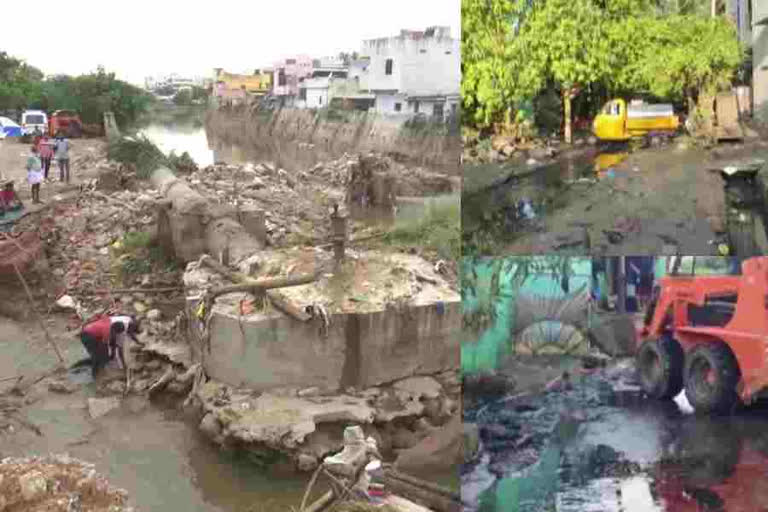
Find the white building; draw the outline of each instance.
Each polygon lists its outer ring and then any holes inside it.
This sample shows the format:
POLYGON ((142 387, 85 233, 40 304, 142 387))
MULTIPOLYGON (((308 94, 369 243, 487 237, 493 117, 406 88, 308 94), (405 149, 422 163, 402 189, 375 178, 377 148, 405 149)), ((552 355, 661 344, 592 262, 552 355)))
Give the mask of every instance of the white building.
POLYGON ((752 17, 752 40, 753 62, 753 100, 754 116, 761 122, 768 123, 768 2, 754 0, 751 5, 752 17))
POLYGON ((347 69, 341 68, 331 67, 329 68, 319 68, 315 69, 310 77, 303 79, 299 86, 299 99, 298 106, 301 108, 324 108, 328 106, 334 95, 335 88, 334 85, 339 82, 346 83, 348 75, 347 69))
POLYGON ((460 100, 461 63, 460 41, 451 37, 450 27, 431 27, 423 31, 402 30, 399 36, 364 41, 361 54, 368 58, 359 77, 361 88, 375 95, 375 111, 382 113, 423 114, 440 118, 457 111, 460 100))

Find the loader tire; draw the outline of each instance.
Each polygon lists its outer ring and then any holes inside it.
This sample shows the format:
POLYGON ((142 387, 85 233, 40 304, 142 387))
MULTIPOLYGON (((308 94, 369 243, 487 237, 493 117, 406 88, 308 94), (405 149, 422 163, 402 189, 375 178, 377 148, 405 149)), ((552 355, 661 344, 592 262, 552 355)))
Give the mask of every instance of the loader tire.
POLYGON ((683 389, 683 371, 684 355, 681 347, 677 341, 668 336, 663 336, 657 340, 648 340, 642 344, 636 356, 636 363, 642 388, 646 394, 653 398, 663 400, 674 398, 683 389))
POLYGON ((740 379, 740 371, 736 359, 728 346, 721 342, 702 344, 692 350, 686 359, 685 384, 686 397, 697 413, 708 414, 729 414, 739 402, 737 391, 737 385, 740 379))

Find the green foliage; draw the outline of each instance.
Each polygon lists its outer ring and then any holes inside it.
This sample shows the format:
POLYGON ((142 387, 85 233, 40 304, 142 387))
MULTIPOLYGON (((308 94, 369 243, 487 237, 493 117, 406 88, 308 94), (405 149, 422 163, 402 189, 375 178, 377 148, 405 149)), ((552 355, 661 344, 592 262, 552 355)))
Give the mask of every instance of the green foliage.
POLYGON ((483 128, 512 118, 524 99, 534 98, 549 85, 554 84, 561 92, 573 86, 599 85, 615 96, 647 91, 660 98, 678 99, 684 95, 695 96, 701 91, 713 91, 730 83, 744 56, 733 26, 723 17, 709 18, 709 2, 704 0, 551 0, 537 2, 529 0, 462 0, 462 89, 465 123, 483 128))
POLYGON ((138 179, 148 179, 154 171, 160 167, 165 167, 180 173, 188 173, 198 169, 197 165, 187 152, 177 155, 172 151, 167 157, 152 141, 142 135, 132 137, 124 137, 109 141, 107 149, 107 159, 135 167, 138 179))
POLYGON ((190 105, 193 99, 191 91, 187 89, 183 89, 178 91, 173 98, 173 102, 177 105, 190 105))
POLYGON ((744 51, 737 39, 735 28, 724 18, 707 18, 689 15, 675 15, 663 18, 643 20, 647 25, 645 31, 648 42, 643 53, 635 63, 635 70, 640 78, 654 95, 662 97, 679 97, 685 92, 713 92, 730 84, 735 72, 743 60, 744 51))
POLYGON ((134 120, 151 102, 151 98, 144 91, 125 82, 116 79, 114 73, 108 73, 100 66, 96 72, 75 77, 63 75, 50 78, 45 80, 42 72, 18 59, 13 58, 0 51, 0 109, 22 110, 28 108, 38 108, 50 111, 63 109, 78 111, 84 123, 101 123, 104 111, 112 111, 119 125, 123 126, 134 120))
POLYGON ((135 166, 137 175, 140 179, 148 179, 152 172, 160 167, 171 167, 168 159, 158 147, 147 138, 143 136, 135 137, 123 137, 109 142, 107 153, 109 160, 115 161, 125 164, 130 164, 135 166))
POLYGON ((453 197, 449 197, 432 200, 427 206, 426 213, 418 220, 408 219, 401 220, 385 237, 385 241, 393 245, 416 246, 432 250, 441 258, 458 260, 461 255, 461 226, 460 201, 453 197))
POLYGON ((181 155, 177 155, 174 151, 171 151, 167 158, 170 168, 174 169, 180 173, 184 173, 186 174, 194 172, 198 170, 198 166, 189 154, 189 153, 185 151, 181 155))

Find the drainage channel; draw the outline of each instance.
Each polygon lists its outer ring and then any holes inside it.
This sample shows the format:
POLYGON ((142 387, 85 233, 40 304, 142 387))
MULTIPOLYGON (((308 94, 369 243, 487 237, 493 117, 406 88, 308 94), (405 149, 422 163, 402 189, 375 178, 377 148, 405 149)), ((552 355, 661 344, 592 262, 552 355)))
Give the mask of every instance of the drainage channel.
POLYGON ((743 410, 729 417, 705 417, 693 415, 683 393, 673 401, 660 402, 644 398, 634 381, 632 366, 628 364, 615 374, 611 368, 575 381, 572 390, 538 394, 523 401, 509 400, 489 403, 465 412, 466 421, 478 423, 483 447, 475 461, 464 466, 462 472, 462 493, 467 511, 498 512, 516 511, 581 512, 682 512, 706 510, 736 512, 768 510, 768 414, 764 405, 743 410))

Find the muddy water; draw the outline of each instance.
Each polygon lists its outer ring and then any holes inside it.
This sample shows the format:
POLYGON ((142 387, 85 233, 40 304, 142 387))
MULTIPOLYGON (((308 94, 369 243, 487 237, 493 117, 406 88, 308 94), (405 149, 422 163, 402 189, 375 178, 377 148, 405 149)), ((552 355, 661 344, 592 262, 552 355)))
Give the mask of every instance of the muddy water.
MULTIPOLYGON (((22 429, 11 435, 0 433, 0 456, 24 456, 36 453, 65 452, 96 464, 98 471, 108 477, 113 485, 126 489, 139 510, 176 510, 229 512, 284 511, 300 502, 308 478, 301 476, 277 474, 261 469, 248 461, 223 452, 204 438, 189 417, 167 406, 153 405, 141 397, 131 397, 124 402, 122 408, 96 420, 90 419, 86 406, 88 398, 96 396, 89 374, 69 373, 68 378, 82 387, 69 396, 47 392, 44 386, 28 395, 35 401, 24 410, 25 418, 39 427, 43 437, 22 429)), ((0 317, 0 377, 23 374, 37 374, 53 367, 56 360, 36 326, 27 327, 0 317)), ((54 323, 49 326, 69 365, 84 356, 84 351, 72 334, 65 334, 63 324, 54 323)), ((0 391, 7 389, 9 383, 0 383, 0 391)))
POLYGON ((170 126, 162 124, 152 124, 139 132, 159 147, 164 153, 169 154, 172 150, 177 154, 188 153, 200 167, 214 164, 214 155, 208 144, 206 134, 204 129, 191 124, 170 126))
MULTIPOLYGON (((619 392, 604 379, 589 377, 570 392, 550 394, 523 406, 507 403, 503 406, 488 406, 477 423, 486 425, 482 439, 484 451, 478 464, 465 467, 462 479, 462 495, 470 510, 477 510, 480 503, 486 504, 480 510, 519 511, 681 512, 711 510, 743 512, 768 510, 768 410, 763 405, 725 418, 699 417, 692 414, 685 400, 662 403, 643 399, 633 386, 623 383, 619 392), (560 419, 553 423, 550 419, 559 415, 560 419)), ((477 418, 471 410, 467 416, 472 420, 477 418)))

